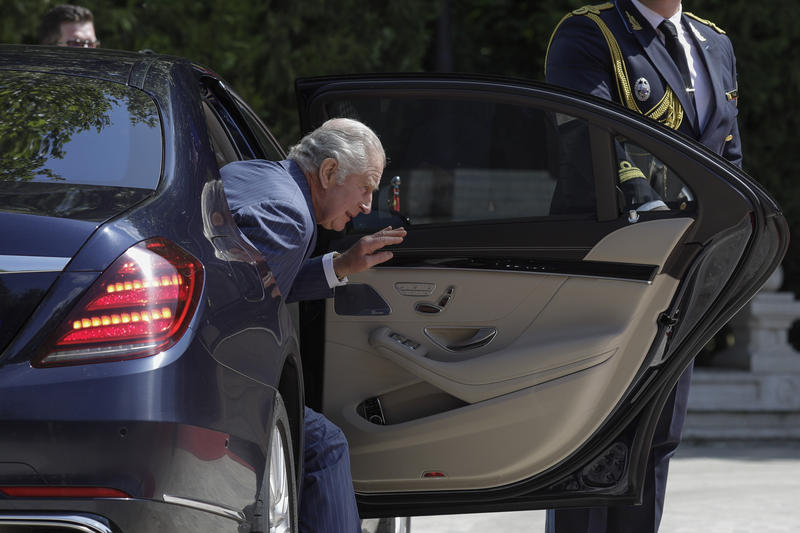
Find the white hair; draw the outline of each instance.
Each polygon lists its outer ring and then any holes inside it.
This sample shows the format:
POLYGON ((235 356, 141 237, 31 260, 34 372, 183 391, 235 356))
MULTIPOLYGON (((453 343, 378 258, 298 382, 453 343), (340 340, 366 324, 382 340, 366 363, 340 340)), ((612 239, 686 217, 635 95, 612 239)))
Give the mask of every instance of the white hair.
POLYGON ((383 166, 386 162, 384 149, 376 134, 369 127, 358 121, 345 118, 334 118, 328 120, 315 130, 304 137, 289 150, 288 159, 295 161, 305 172, 317 172, 325 158, 332 158, 337 161, 338 167, 335 176, 337 183, 343 183, 347 175, 363 172, 369 163, 371 155, 380 157, 383 166))

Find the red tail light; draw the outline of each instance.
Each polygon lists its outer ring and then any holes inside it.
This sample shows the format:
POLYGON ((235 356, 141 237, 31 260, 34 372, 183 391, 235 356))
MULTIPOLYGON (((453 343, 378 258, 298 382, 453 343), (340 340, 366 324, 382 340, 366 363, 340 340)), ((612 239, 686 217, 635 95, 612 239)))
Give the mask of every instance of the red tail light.
POLYGON ((80 486, 76 487, 64 486, 9 486, 5 487, 0 487, 0 492, 10 497, 19 498, 131 498, 131 496, 124 492, 116 489, 103 487, 86 487, 80 486))
POLYGON ((164 351, 180 339, 194 314, 202 287, 203 269, 199 261, 166 239, 158 238, 142 242, 130 248, 103 273, 84 296, 55 335, 55 339, 35 366, 67 365, 146 357, 164 351))

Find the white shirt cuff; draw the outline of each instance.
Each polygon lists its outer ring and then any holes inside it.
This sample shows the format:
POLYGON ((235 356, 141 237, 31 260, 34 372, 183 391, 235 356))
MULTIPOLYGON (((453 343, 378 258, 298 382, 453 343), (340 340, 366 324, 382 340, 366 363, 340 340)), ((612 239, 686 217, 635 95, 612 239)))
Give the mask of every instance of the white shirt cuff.
POLYGON ((322 260, 323 267, 327 282, 330 288, 345 285, 348 281, 347 277, 342 278, 341 280, 336 276, 333 264, 334 251, 324 254, 322 260))

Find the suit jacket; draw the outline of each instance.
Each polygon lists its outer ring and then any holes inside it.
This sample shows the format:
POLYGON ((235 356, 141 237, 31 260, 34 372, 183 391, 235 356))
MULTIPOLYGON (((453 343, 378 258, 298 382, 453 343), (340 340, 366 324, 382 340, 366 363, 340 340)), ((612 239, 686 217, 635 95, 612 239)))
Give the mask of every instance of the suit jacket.
POLYGON ((244 235, 265 258, 276 280, 279 289, 288 302, 326 298, 333 295, 333 291, 329 286, 323 269, 321 256, 310 258, 316 243, 316 224, 309 185, 300 167, 292 161, 275 162, 263 160, 234 161, 219 169, 231 213, 235 221, 244 235))
POLYGON ((741 148, 737 120, 738 87, 734 52, 730 41, 723 31, 712 23, 684 11, 681 22, 700 53, 711 81, 712 101, 708 121, 702 128, 698 125, 697 114, 683 83, 680 73, 655 31, 629 0, 618 0, 599 5, 582 7, 565 16, 553 31, 546 58, 546 79, 550 83, 592 94, 621 104, 633 111, 650 117, 695 139, 734 164, 741 166, 741 148), (637 91, 641 78, 647 81, 649 91, 637 91))

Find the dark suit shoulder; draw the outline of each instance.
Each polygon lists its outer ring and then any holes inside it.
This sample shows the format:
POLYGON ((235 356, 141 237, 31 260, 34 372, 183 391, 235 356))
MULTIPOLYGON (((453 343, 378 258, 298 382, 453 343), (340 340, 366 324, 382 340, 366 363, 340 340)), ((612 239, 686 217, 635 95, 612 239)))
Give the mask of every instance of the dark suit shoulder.
POLYGON ((583 6, 568 13, 561 19, 552 32, 548 49, 552 44, 554 39, 561 38, 577 38, 594 41, 599 44, 610 41, 616 41, 616 36, 626 32, 625 23, 611 2, 607 3, 583 6))
POLYGON ((596 14, 600 14, 602 11, 613 8, 613 3, 609 2, 604 3, 592 5, 583 6, 572 11, 572 14, 577 15, 583 15, 589 13, 596 14))
POLYGON ((220 174, 231 211, 235 212, 245 207, 263 202, 267 200, 274 202, 293 202, 302 201, 302 193, 295 182, 280 163, 266 160, 254 160, 235 161, 227 164, 220 169, 220 174))
POLYGON ((630 46, 629 41, 635 42, 626 29, 625 22, 612 3, 606 3, 582 7, 566 14, 555 28, 548 45, 545 66, 545 75, 548 82, 554 84, 592 94, 601 98, 619 102, 622 97, 617 90, 618 84, 615 78, 618 72, 614 65, 624 65, 625 50, 630 46), (618 41, 618 36, 622 36, 622 42, 618 41))
POLYGON ((586 41, 594 41, 599 44, 605 41, 600 28, 596 22, 589 17, 575 16, 572 12, 563 18, 554 29, 548 46, 548 50, 552 47, 555 40, 567 40, 578 39, 586 41))
POLYGON ((559 22, 554 29, 549 40, 546 53, 546 72, 552 67, 562 69, 568 66, 572 68, 583 66, 573 64, 582 58, 593 63, 608 63, 609 59, 607 41, 608 36, 604 35, 603 28, 608 26, 600 17, 599 13, 610 8, 612 3, 590 6, 585 6, 566 14, 559 22))
POLYGON ((700 18, 690 13, 684 13, 688 20, 688 25, 696 38, 701 43, 705 42, 712 43, 725 53, 727 58, 724 64, 731 64, 734 60, 734 55, 733 46, 728 36, 725 32, 709 21, 700 18))
POLYGON ((719 34, 726 34, 726 32, 719 27, 714 23, 706 19, 701 18, 694 14, 689 12, 684 12, 685 15, 699 22, 703 25, 713 30, 719 34))

